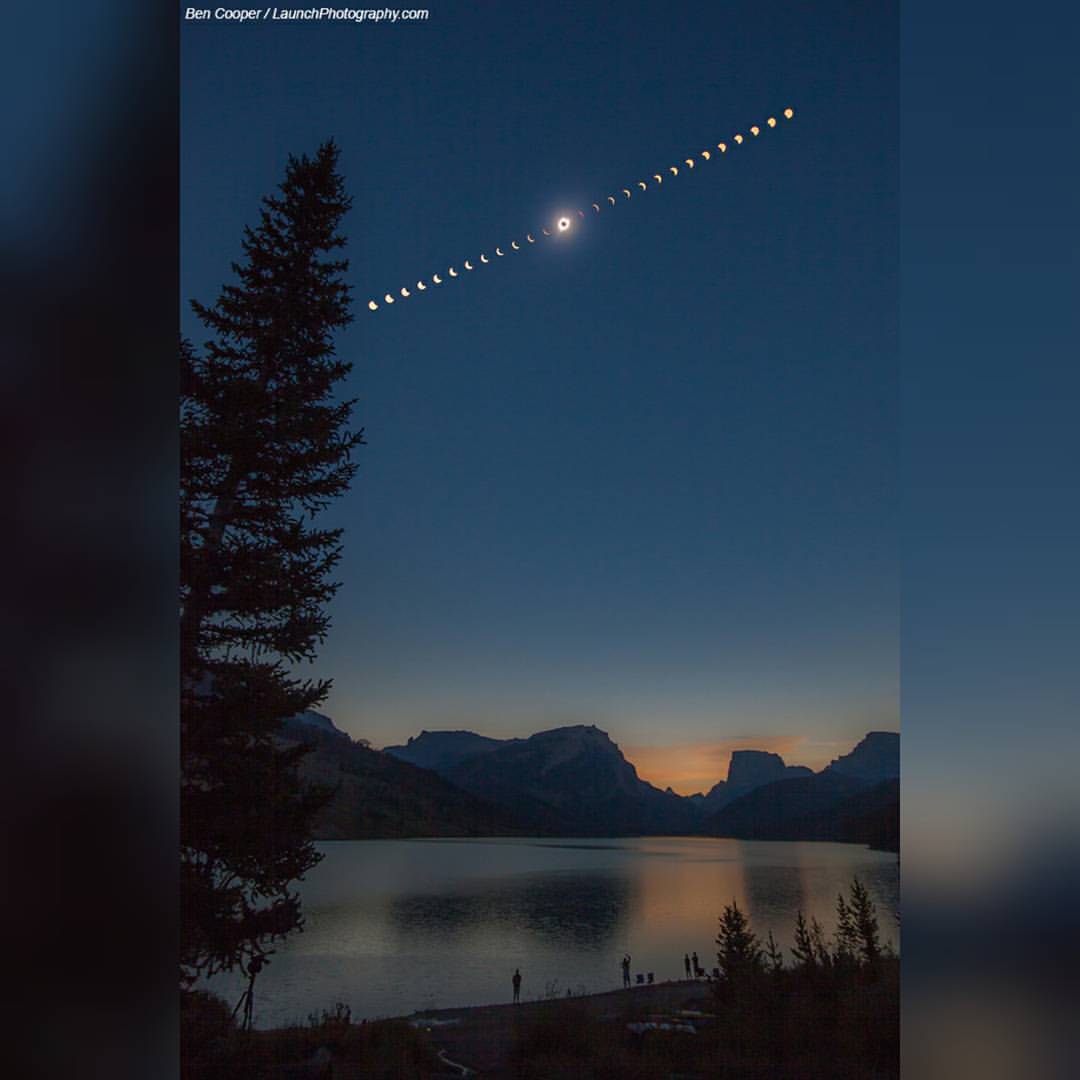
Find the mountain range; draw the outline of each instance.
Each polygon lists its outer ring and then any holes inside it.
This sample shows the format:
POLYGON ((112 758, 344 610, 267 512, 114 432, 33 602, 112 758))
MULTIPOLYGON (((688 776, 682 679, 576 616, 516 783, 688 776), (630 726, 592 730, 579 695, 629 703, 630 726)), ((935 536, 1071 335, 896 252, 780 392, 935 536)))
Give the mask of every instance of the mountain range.
POLYGON ((704 794, 682 796, 644 781, 606 733, 594 726, 577 725, 540 732, 528 738, 500 740, 468 731, 423 731, 404 744, 377 751, 339 731, 328 717, 308 712, 286 723, 284 738, 314 745, 301 767, 306 778, 335 787, 335 796, 318 821, 318 839, 424 836, 531 835, 597 836, 642 835, 707 835, 754 839, 815 839, 846 840, 897 850, 899 831, 899 735, 894 732, 870 732, 853 749, 817 773, 805 766, 787 765, 778 754, 751 749, 733 751, 727 775, 704 794))

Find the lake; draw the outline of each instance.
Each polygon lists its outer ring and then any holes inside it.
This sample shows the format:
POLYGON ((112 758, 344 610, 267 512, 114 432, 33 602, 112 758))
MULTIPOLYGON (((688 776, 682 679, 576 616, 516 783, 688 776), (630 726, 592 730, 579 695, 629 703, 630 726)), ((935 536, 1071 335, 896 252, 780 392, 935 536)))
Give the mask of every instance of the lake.
MULTIPOLYGON (((830 933, 835 925, 835 897, 856 874, 868 888, 878 908, 882 937, 898 946, 899 872, 896 856, 845 843, 759 842, 704 838, 538 839, 500 838, 331 842, 318 845, 325 857, 300 887, 307 927, 278 948, 256 983, 254 1022, 262 1028, 299 1021, 340 1001, 350 1006, 354 1019, 408 1014, 418 1010, 509 1001, 514 967, 522 970, 522 1000, 614 989, 621 985, 620 958, 629 952, 634 973, 653 971, 656 981, 683 977, 683 954, 696 950, 703 968, 714 967, 717 919, 724 904, 736 900, 762 938, 771 929, 781 947, 789 946, 797 910, 817 917, 830 933)), ((241 978, 220 975, 208 985, 234 1005, 244 987, 241 978)))

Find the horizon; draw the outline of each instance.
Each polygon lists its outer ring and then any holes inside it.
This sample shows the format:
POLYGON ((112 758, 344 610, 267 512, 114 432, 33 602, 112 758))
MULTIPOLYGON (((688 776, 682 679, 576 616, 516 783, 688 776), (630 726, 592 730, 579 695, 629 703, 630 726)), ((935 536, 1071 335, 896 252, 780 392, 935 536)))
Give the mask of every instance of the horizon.
MULTIPOLYGON (((900 730, 873 726, 852 741, 815 739, 811 736, 797 735, 771 737, 734 735, 704 743, 649 745, 625 745, 610 731, 597 725, 566 724, 538 729, 525 736, 503 736, 464 727, 444 728, 424 727, 400 742, 388 742, 371 748, 384 753, 389 747, 403 746, 423 734, 468 733, 501 740, 522 739, 566 727, 581 726, 597 726, 618 747, 625 760, 634 767, 639 778, 662 790, 668 788, 682 796, 707 793, 718 781, 726 780, 732 754, 738 750, 756 750, 779 754, 786 766, 806 766, 817 774, 837 758, 849 753, 867 736, 877 732, 900 735, 900 730), (707 769, 703 763, 708 763, 714 769, 707 769)), ((328 717, 341 730, 352 738, 356 737, 328 717)))

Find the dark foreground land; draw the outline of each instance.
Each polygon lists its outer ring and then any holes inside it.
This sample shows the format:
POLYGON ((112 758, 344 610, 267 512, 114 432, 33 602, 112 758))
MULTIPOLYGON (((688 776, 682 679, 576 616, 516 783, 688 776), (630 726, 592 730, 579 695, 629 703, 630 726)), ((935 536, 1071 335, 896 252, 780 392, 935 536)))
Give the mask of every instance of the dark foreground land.
POLYGON ((352 1024, 346 1010, 311 1018, 308 1026, 241 1033, 228 1022, 228 1010, 205 1000, 185 1004, 183 1076, 186 1080, 226 1078, 425 1078, 467 1076, 505 1080, 691 1078, 721 1077, 778 1080, 821 1078, 872 1080, 899 1076, 899 961, 883 960, 874 972, 807 974, 791 971, 766 976, 738 989, 702 981, 676 982, 574 998, 434 1011, 396 1020, 352 1024))

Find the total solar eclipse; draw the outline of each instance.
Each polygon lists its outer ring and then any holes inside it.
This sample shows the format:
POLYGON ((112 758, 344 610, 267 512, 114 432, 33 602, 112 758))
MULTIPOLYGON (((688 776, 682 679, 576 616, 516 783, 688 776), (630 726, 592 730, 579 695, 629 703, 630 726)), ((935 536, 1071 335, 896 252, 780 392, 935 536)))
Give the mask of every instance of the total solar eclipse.
MULTIPOLYGON (((629 203, 636 193, 639 197, 650 189, 647 179, 636 179, 633 187, 616 188, 624 197, 620 201, 614 193, 606 196, 607 207, 599 201, 589 204, 596 215, 629 203)), ((540 237, 550 237, 570 231, 573 223, 572 217, 567 213, 554 220, 554 233, 545 226, 540 229, 540 237)), ((711 162, 715 156, 713 149, 704 149, 695 157, 683 158, 684 176, 691 170, 695 170, 698 164, 711 162)), ((409 298, 414 294, 408 286, 384 294, 382 303, 388 306, 401 299, 409 298)), ((479 256, 479 267, 471 260, 464 260, 463 267, 468 272, 493 263, 486 253, 479 256)), ((666 177, 662 171, 651 174, 655 189, 660 188, 666 177)), ((680 168, 674 164, 667 167, 669 185, 672 178, 680 176, 680 168)), ((755 139, 762 133, 763 127, 755 123, 747 129, 755 139)), ((717 142, 714 148, 724 156, 730 148, 728 142, 717 142)), ((512 252, 527 250, 516 240, 512 240, 509 245, 512 252)), ((427 290, 427 283, 421 277, 414 286, 417 292, 427 290)), ((771 129, 777 126, 776 116, 769 116, 765 122, 765 127, 771 129)), ((430 279, 431 285, 440 286, 445 279, 434 273, 430 279)), ((370 311, 377 311, 381 305, 376 299, 370 299, 367 306, 370 311)), ((736 146, 741 146, 746 140, 740 132, 732 137, 736 146)), ((787 106, 782 114, 785 119, 792 120, 795 111, 787 106)), ((494 248, 495 255, 500 258, 508 255, 501 245, 494 248)), ((538 238, 528 232, 524 237, 527 244, 535 244, 538 238)), ((460 277, 456 267, 450 267, 447 272, 450 278, 460 277)), ((584 209, 576 209, 578 216, 585 222, 586 214, 584 209)))

